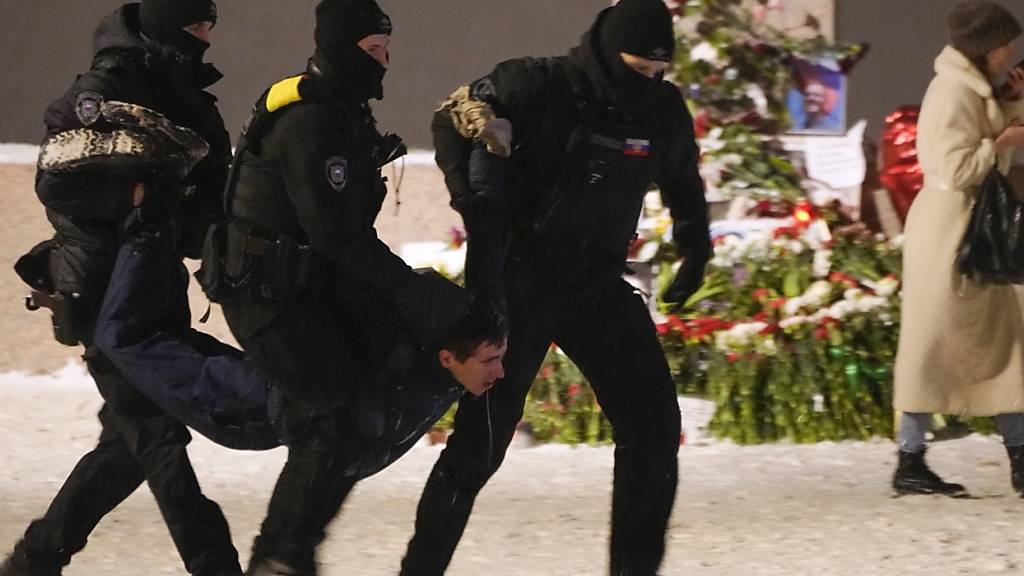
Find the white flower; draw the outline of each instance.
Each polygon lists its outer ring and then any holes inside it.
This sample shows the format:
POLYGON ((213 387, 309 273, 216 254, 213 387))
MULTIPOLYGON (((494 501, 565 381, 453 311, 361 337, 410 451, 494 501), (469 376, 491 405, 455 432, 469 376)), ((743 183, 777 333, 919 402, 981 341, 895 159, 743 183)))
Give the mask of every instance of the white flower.
POLYGON ((720 162, 726 166, 742 164, 743 160, 742 156, 736 153, 729 153, 719 157, 720 162))
POLYGON ((780 328, 787 329, 791 327, 796 326, 810 322, 810 320, 807 316, 797 315, 781 320, 779 323, 780 328))
POLYGON ((812 268, 813 276, 817 278, 823 278, 828 276, 831 269, 832 261, 831 263, 832 250, 815 250, 812 268))
POLYGON ((764 91, 758 84, 751 83, 747 85, 746 95, 753 103, 758 113, 763 116, 768 115, 768 100, 764 91))
POLYGON ((813 402, 813 411, 820 413, 825 411, 825 406, 824 399, 823 395, 819 394, 814 394, 812 398, 813 402))
POLYGON ((748 348, 756 336, 767 327, 767 323, 759 322, 746 323, 738 324, 728 330, 723 331, 716 333, 716 348, 723 351, 729 352, 748 348))
POLYGON ((838 320, 841 320, 851 313, 857 310, 851 301, 843 300, 834 304, 830 307, 826 309, 829 316, 838 320))
POLYGON ((851 288, 844 291, 843 295, 844 299, 849 300, 856 300, 861 297, 864 293, 862 289, 856 288, 851 288))
POLYGON ((886 277, 876 283, 874 290, 881 297, 888 298, 894 295, 898 290, 900 286, 900 281, 891 277, 886 277))
POLYGON ((645 195, 644 200, 644 209, 652 213, 656 213, 662 211, 664 207, 662 200, 661 194, 652 192, 645 195))
POLYGON ((815 281, 805 292, 804 297, 808 305, 815 306, 822 306, 831 293, 831 285, 826 281, 815 281))
POLYGON ((704 41, 693 47, 690 52, 690 59, 695 62, 699 61, 703 61, 719 66, 724 63, 718 49, 708 42, 704 41))
POLYGON ((758 340, 755 346, 755 351, 760 354, 766 356, 776 356, 778 349, 773 337, 766 337, 758 340))
MULTIPOLYGON (((800 316, 794 316, 800 311, 804 304, 804 300, 800 297, 795 297, 786 301, 783 307, 783 314, 787 316, 791 316, 794 318, 803 318, 800 316)), ((788 321, 791 318, 787 318, 788 321)))
POLYGON ((659 248, 658 243, 649 241, 644 244, 637 253, 636 258, 638 261, 645 262, 651 261, 655 256, 659 248))

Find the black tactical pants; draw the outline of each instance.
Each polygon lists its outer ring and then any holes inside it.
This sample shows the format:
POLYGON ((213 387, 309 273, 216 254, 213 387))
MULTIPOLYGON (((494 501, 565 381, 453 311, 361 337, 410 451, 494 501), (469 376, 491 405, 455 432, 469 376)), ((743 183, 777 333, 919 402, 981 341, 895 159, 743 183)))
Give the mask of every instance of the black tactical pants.
POLYGON ((28 562, 32 576, 56 575, 69 563, 72 555, 84 548, 89 535, 102 518, 130 495, 146 480, 187 569, 190 574, 217 576, 241 574, 237 553, 231 542, 228 524, 219 507, 202 493, 185 449, 191 438, 183 425, 161 411, 136 391, 94 346, 86 346, 86 364, 105 402, 99 414, 102 430, 98 445, 79 461, 52 502, 44 517, 31 523, 15 552, 28 562))
POLYGON ((590 381, 602 408, 613 426, 616 446, 612 505, 611 570, 612 575, 655 575, 664 553, 664 536, 675 497, 680 420, 675 388, 652 321, 641 297, 623 280, 589 293, 556 291, 541 284, 522 264, 510 264, 505 273, 511 333, 504 365, 506 377, 491 390, 489 402, 461 402, 455 420, 455 430, 430 475, 419 504, 414 534, 400 572, 406 576, 436 575, 444 573, 467 522, 477 494, 500 465, 523 411, 526 395, 552 341, 558 344, 590 381), (488 403, 490 411, 491 433, 488 427, 488 403))
MULTIPOLYGON (((272 323, 247 337, 240 335, 239 339, 250 358, 277 384, 281 392, 280 413, 284 440, 289 450, 287 461, 275 487, 260 534, 254 545, 250 567, 266 559, 282 562, 304 574, 315 574, 315 549, 325 536, 324 529, 337 513, 355 482, 351 469, 357 459, 357 416, 347 402, 356 388, 361 385, 364 372, 356 362, 352 343, 344 331, 345 321, 326 300, 310 295, 272 323)), ((229 322, 246 314, 246 304, 225 302, 225 313, 229 322)))

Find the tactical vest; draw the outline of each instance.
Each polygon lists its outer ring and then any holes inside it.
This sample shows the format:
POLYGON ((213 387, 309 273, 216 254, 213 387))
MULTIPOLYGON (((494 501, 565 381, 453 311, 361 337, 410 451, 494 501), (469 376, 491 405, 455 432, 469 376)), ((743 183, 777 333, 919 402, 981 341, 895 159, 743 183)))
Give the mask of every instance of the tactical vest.
POLYGON ((209 299, 214 302, 220 302, 233 290, 246 289, 255 291, 265 301, 288 302, 305 284, 313 264, 312 252, 307 244, 290 236, 271 237, 269 233, 259 234, 252 225, 237 221, 234 212, 234 202, 243 158, 248 151, 256 149, 280 110, 302 101, 300 86, 306 75, 300 75, 285 79, 275 84, 263 93, 254 105, 237 142, 224 193, 223 206, 226 221, 210 226, 204 246, 201 269, 196 272, 197 279, 209 299))
POLYGON ((570 284, 587 283, 587 276, 617 277, 624 265, 629 245, 635 236, 645 196, 657 177, 665 136, 647 120, 629 118, 620 111, 592 100, 582 81, 562 65, 563 74, 548 96, 542 113, 531 120, 537 124, 524 146, 543 150, 542 154, 561 161, 539 166, 535 158, 540 155, 532 151, 518 158, 515 168, 516 188, 512 211, 512 250, 525 255, 570 284), (556 146, 561 146, 561 153, 551 153, 556 146))

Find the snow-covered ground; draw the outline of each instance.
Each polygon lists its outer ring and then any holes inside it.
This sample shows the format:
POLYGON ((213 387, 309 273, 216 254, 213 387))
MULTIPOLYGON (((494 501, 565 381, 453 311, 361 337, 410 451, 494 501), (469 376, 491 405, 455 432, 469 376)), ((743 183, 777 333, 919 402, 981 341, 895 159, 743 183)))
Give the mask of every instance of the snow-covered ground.
MULTIPOLYGON (((996 439, 974 436, 935 444, 929 455, 935 469, 968 485, 976 499, 956 500, 937 497, 891 498, 888 483, 895 459, 892 442, 743 447, 717 442, 684 446, 680 456, 681 481, 663 575, 885 575, 1020 574, 1024 569, 1024 501, 1011 494, 1005 453, 996 439)), ((605 571, 612 452, 611 448, 545 446, 512 449, 504 466, 477 501, 476 510, 450 570, 450 575, 600 575, 605 571)), ((0 375, 0 435, 4 444, 0 480, 0 550, 7 552, 33 517, 40 515, 79 456, 91 448, 98 431, 94 415, 101 404, 81 366, 73 362, 49 377, 12 373, 0 375)), ((417 498, 440 447, 421 445, 392 467, 357 487, 321 549, 322 575, 394 575, 411 531, 417 498)), ((66 576, 184 574, 149 492, 141 490, 101 523, 86 549, 65 572, 66 576)), ((197 437, 190 449, 203 489, 224 508, 242 556, 246 558, 285 454, 283 450, 260 453, 234 452, 197 437)))
MULTIPOLYGON (((0 143, 0 164, 13 164, 18 165, 35 164, 39 153, 39 146, 31 144, 17 143, 0 143)), ((434 152, 430 150, 411 149, 405 157, 404 161, 405 165, 426 166, 435 166, 434 152)))
POLYGON ((39 147, 35 145, 12 143, 0 143, 0 164, 14 164, 18 165, 29 164, 35 165, 39 152, 39 147))

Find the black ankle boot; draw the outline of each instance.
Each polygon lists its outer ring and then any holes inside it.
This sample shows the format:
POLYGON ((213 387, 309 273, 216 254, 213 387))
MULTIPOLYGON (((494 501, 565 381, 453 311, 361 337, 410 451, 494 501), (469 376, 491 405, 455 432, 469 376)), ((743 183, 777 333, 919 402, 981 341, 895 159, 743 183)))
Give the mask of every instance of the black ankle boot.
POLYGON ((1007 451, 1009 456, 1011 468, 1011 478, 1013 489, 1019 494, 1021 498, 1024 498, 1024 446, 1017 446, 1015 447, 1007 447, 1007 451))
POLYGON ((925 453, 912 453, 900 451, 898 466, 893 478, 893 486, 898 494, 939 494, 953 496, 966 496, 966 491, 963 485, 945 482, 932 471, 928 467, 924 459, 925 453))
POLYGON ((274 560, 264 559, 251 564, 244 576, 313 576, 313 574, 289 566, 283 563, 274 560))

